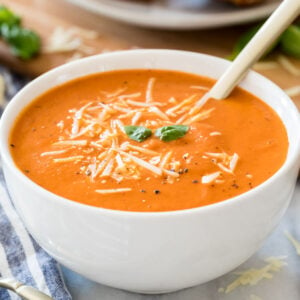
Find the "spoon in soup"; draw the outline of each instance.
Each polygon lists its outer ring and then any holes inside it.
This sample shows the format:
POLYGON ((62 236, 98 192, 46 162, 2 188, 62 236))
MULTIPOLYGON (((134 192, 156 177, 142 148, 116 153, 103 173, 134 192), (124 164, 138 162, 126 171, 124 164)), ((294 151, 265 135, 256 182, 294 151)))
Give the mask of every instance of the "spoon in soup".
POLYGON ((257 33, 240 53, 231 65, 217 81, 214 85, 195 105, 194 109, 199 110, 206 102, 210 98, 218 99, 219 100, 227 98, 236 85, 242 80, 254 63, 258 61, 268 49, 279 37, 283 32, 296 18, 300 13, 300 0, 284 0, 267 20, 257 33))

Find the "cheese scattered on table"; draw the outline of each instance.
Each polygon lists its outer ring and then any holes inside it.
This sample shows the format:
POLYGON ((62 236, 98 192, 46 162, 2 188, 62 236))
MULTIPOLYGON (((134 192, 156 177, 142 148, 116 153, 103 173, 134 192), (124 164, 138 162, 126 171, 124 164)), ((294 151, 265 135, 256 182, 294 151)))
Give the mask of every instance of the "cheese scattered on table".
POLYGON ((58 25, 50 36, 43 50, 44 53, 62 53, 75 52, 71 58, 70 57, 68 61, 77 59, 80 55, 85 54, 90 55, 94 53, 95 49, 85 44, 85 40, 89 40, 94 39, 98 36, 97 32, 77 27, 64 28, 58 25))
POLYGON ((290 97, 292 97, 299 96, 300 94, 300 85, 296 86, 294 86, 284 90, 286 94, 290 97))
POLYGON ((256 295, 252 294, 251 294, 249 300, 264 300, 256 295))
POLYGON ((296 251, 299 256, 300 254, 300 242, 293 237, 289 232, 285 232, 285 234, 288 239, 292 244, 295 248, 296 251))
POLYGON ((253 68, 257 71, 261 71, 273 69, 280 67, 279 63, 275 61, 264 61, 266 62, 262 61, 264 62, 259 62, 255 64, 253 68))
POLYGON ((300 76, 300 68, 299 68, 292 63, 287 57, 283 55, 279 55, 277 59, 278 63, 288 72, 292 75, 295 76, 300 76))
POLYGON ((285 261, 285 257, 270 257, 265 259, 266 265, 261 268, 251 268, 247 270, 240 272, 233 273, 239 276, 236 279, 224 288, 224 293, 226 294, 230 293, 239 287, 244 286, 253 286, 257 284, 264 279, 272 279, 275 273, 279 272, 287 264, 285 261))

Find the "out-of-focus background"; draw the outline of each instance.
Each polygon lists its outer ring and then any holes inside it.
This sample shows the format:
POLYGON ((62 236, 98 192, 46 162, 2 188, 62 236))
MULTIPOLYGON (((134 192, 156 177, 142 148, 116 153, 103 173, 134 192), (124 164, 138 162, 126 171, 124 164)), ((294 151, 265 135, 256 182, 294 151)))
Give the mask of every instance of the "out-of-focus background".
MULTIPOLYGON (((19 16, 23 27, 31 30, 40 37, 41 47, 33 57, 21 58, 35 47, 36 38, 26 42, 18 37, 4 36, 6 31, 2 31, 0 41, 0 106, 4 107, 14 94, 28 81, 52 68, 87 56, 121 50, 141 48, 161 48, 185 50, 205 53, 229 59, 234 58, 259 27, 260 23, 282 2, 277 0, 263 0, 253 5, 241 5, 252 0, 35 0, 1 0, 0 3, 19 16)), ((139 295, 102 286, 80 276, 63 267, 63 276, 74 300, 194 300, 298 300, 300 296, 299 284, 300 268, 300 244, 297 255, 297 242, 294 238, 300 239, 300 224, 298 219, 300 187, 298 183, 291 207, 280 225, 259 251, 236 271, 241 273, 232 272, 206 284, 174 293, 163 295, 139 295), (274 266, 270 264, 269 257, 278 257, 274 266)), ((255 65, 254 69, 275 82, 288 93, 300 109, 300 25, 296 22, 263 59, 255 65)))
MULTIPOLYGON (((281 1, 275 0, 257 0, 262 2, 255 5, 235 5, 229 2, 246 3, 250 0, 85 0, 1 0, 2 4, 8 7, 22 18, 22 24, 38 33, 42 40, 42 47, 39 55, 33 59, 23 61, 13 56, 6 43, 0 43, 0 61, 19 73, 31 76, 36 76, 58 65, 86 56, 119 50, 141 48, 162 48, 186 50, 200 52, 227 58, 240 42, 241 37, 268 16, 281 1)), ((256 66, 257 71, 268 77, 284 89, 288 89, 299 84, 298 69, 300 62, 295 56, 287 56, 277 49, 265 59, 267 63, 261 63, 256 66), (293 68, 285 68, 289 61, 293 68)), ((295 90, 292 94, 297 105, 300 106, 300 99, 295 90)))

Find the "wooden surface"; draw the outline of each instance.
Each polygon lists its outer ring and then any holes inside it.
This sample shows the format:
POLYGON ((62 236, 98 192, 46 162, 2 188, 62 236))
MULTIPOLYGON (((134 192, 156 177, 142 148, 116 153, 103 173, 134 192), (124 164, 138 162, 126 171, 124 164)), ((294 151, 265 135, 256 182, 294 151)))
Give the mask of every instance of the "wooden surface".
MULTIPOLYGON (((137 48, 162 48, 187 50, 211 54, 222 57, 226 57, 231 51, 233 45, 241 33, 247 29, 247 26, 239 26, 209 30, 181 31, 173 31, 146 29, 124 24, 107 19, 80 9, 65 1, 61 0, 3 0, 0 2, 6 5, 22 17, 25 25, 35 30, 41 35, 44 49, 49 43, 49 38, 58 26, 67 29, 76 26, 87 29, 97 31, 99 35, 96 39, 86 39, 81 36, 85 45, 91 48, 88 55, 117 50, 137 48)), ((65 53, 46 54, 42 52, 40 56, 28 62, 21 61, 13 57, 4 43, 0 43, 0 60, 18 72, 32 76, 36 76, 54 67, 62 64, 71 59, 76 51, 65 53)), ((300 77, 293 76, 286 71, 279 67, 271 70, 260 72, 285 89, 296 85, 300 85, 300 77)), ((300 97, 293 97, 296 104, 300 109, 300 97)), ((294 61, 299 66, 300 68, 300 61, 294 61)))

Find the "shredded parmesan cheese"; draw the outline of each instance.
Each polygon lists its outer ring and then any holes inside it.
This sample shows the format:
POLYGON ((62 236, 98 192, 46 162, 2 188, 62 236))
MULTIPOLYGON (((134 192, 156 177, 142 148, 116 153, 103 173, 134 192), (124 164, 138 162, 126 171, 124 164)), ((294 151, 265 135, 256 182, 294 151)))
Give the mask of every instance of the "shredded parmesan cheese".
POLYGON ((137 98, 141 96, 141 93, 139 92, 137 93, 127 94, 118 96, 118 97, 120 100, 129 99, 131 101, 130 99, 135 98, 137 98))
POLYGON ((115 120, 115 123, 116 125, 120 130, 121 131, 124 133, 125 133, 124 127, 124 123, 123 125, 122 121, 118 120, 115 120))
POLYGON ((292 97, 299 96, 300 94, 300 85, 296 86, 294 86, 290 88, 284 90, 288 96, 292 97))
POLYGON ((185 124, 189 124, 200 121, 205 120, 205 119, 209 118, 212 111, 216 109, 215 108, 211 108, 211 109, 206 110, 197 114, 189 119, 190 120, 185 121, 185 124))
POLYGON ((201 177, 203 178, 201 180, 202 184, 209 184, 213 182, 220 176, 221 172, 220 171, 216 172, 215 172, 201 177))
POLYGON ((239 159, 239 158, 238 154, 234 153, 229 163, 229 167, 232 173, 235 169, 237 164, 237 163, 239 159))
POLYGON ((71 146, 69 145, 74 146, 86 146, 87 144, 87 140, 62 140, 64 141, 59 141, 52 144, 55 146, 64 146, 66 145, 71 146))
POLYGON ((161 157, 159 156, 153 156, 149 161, 150 164, 156 165, 160 163, 160 161, 161 157))
POLYGON ((60 128, 61 132, 64 128, 64 121, 61 120, 61 121, 56 124, 56 126, 60 128))
POLYGON ((293 237, 289 232, 285 232, 285 234, 286 236, 295 248, 296 251, 299 256, 300 254, 300 242, 293 237))
POLYGON ((137 112, 133 117, 131 123, 132 125, 136 125, 137 123, 140 119, 142 115, 142 113, 141 112, 137 112))
POLYGON ((73 55, 69 58, 68 58, 66 62, 72 62, 77 60, 83 57, 83 56, 80 52, 77 52, 73 53, 73 55))
POLYGON ((168 101, 168 102, 173 104, 177 103, 176 99, 174 97, 170 97, 168 101))
POLYGON ((127 103, 135 106, 145 107, 149 107, 154 105, 157 106, 164 106, 164 104, 157 102, 149 102, 147 103, 130 100, 127 100, 127 103))
POLYGON ((133 145, 132 145, 128 143, 127 146, 127 148, 139 151, 139 152, 150 155, 158 155, 159 153, 155 151, 145 148, 133 145))
POLYGON ((208 135, 213 136, 217 136, 221 135, 221 132, 215 131, 213 132, 212 132, 208 135))
POLYGON ((227 294, 233 291, 237 288, 241 286, 247 286, 245 285, 253 286, 259 283, 261 280, 266 279, 272 279, 274 275, 272 274, 279 272, 282 268, 282 267, 286 265, 286 262, 284 261, 285 257, 270 257, 266 259, 265 260, 266 264, 264 267, 260 268, 253 268, 240 272, 236 272, 235 274, 239 276, 223 290, 227 294))
POLYGON ((112 172, 114 161, 114 159, 110 159, 107 164, 100 177, 110 176, 112 172))
POLYGON ((181 108, 187 105, 192 103, 195 99, 196 95, 193 95, 184 100, 182 102, 175 106, 171 108, 166 111, 166 114, 171 115, 181 108))
POLYGON ((169 153, 168 151, 162 159, 160 163, 160 167, 163 168, 165 168, 166 165, 169 161, 172 155, 172 151, 169 151, 169 153))
POLYGON ((155 78, 150 78, 147 85, 146 90, 146 103, 152 102, 153 100, 153 94, 152 96, 153 91, 153 87, 155 82, 155 78))
POLYGON ((116 160, 119 168, 124 168, 125 165, 120 155, 121 154, 117 154, 116 156, 116 160))
POLYGON ((77 155, 79 156, 72 156, 64 158, 61 158, 53 159, 54 164, 55 163, 63 163, 74 162, 74 161, 76 162, 81 160, 85 157, 81 155, 77 155))
POLYGON ((142 167, 149 170, 150 171, 157 175, 162 175, 162 170, 159 168, 153 165, 152 165, 144 160, 141 159, 137 157, 127 153, 123 151, 120 151, 121 154, 129 158, 136 163, 142 167))
POLYGON ((87 46, 84 42, 84 39, 89 40, 94 39, 98 36, 97 32, 73 26, 74 27, 66 28, 60 27, 56 27, 52 34, 48 40, 46 45, 43 51, 46 53, 61 53, 72 52, 77 51, 67 60, 70 61, 80 58, 84 53, 89 55, 94 53, 95 51, 94 47, 87 46))
POLYGON ((176 122, 176 124, 182 124, 188 116, 188 112, 187 114, 185 114, 179 118, 176 122))
POLYGON ((277 59, 278 63, 288 72, 292 75, 296 76, 300 76, 300 68, 296 67, 287 57, 283 55, 279 55, 277 59))
MULTIPOLYGON (((120 182, 126 179, 133 180, 140 179, 143 171, 150 171, 154 177, 161 176, 164 182, 173 183, 179 180, 180 175, 184 173, 185 165, 191 163, 193 156, 188 153, 183 154, 184 161, 182 165, 175 157, 173 151, 164 151, 164 154, 142 146, 138 145, 129 139, 124 129, 124 124, 143 126, 155 130, 160 127, 174 124, 191 124, 209 118, 214 108, 201 111, 199 107, 194 115, 190 113, 199 95, 194 94, 178 102, 172 96, 168 103, 174 103, 172 108, 167 103, 153 102, 153 88, 156 78, 149 78, 144 99, 139 99, 143 96, 140 91, 124 94, 126 87, 110 91, 100 91, 100 96, 93 101, 84 101, 81 106, 69 110, 69 116, 57 123, 60 133, 59 139, 52 144, 52 148, 40 155, 45 158, 50 157, 55 163, 76 163, 80 161, 80 173, 89 176, 90 181, 98 180, 103 183, 103 177, 108 177, 120 182), (51 156, 63 154, 76 148, 76 155, 67 157, 53 158, 51 156)), ((220 184, 226 180, 221 175, 223 171, 231 173, 235 170, 238 162, 238 156, 235 152, 232 156, 226 153, 204 153, 203 157, 209 159, 222 170, 217 172, 203 176, 201 181, 204 185, 213 182, 220 184)), ((221 135, 218 131, 210 132, 210 136, 221 135)), ((99 193, 109 193, 110 189, 99 193)), ((145 180, 151 180, 151 176, 145 180)))
POLYGON ((124 90, 125 92, 127 88, 120 88, 112 92, 108 92, 102 91, 100 92, 103 93, 106 97, 106 98, 110 99, 108 98, 113 98, 121 95, 122 92, 123 94, 124 90))
POLYGON ((158 108, 155 106, 153 106, 149 108, 149 112, 152 112, 162 119, 165 120, 169 120, 169 117, 158 108))
POLYGON ((63 150, 54 151, 44 152, 40 154, 41 157, 48 156, 50 156, 62 154, 67 152, 68 151, 67 149, 63 149, 63 150))
POLYGON ((231 174, 232 172, 232 170, 228 168, 221 163, 217 163, 217 166, 223 171, 231 174))
MULTIPOLYGON (((102 160, 100 164, 96 165, 93 173, 92 174, 92 179, 93 179, 97 176, 102 172, 103 169, 104 171, 109 162, 111 162, 111 161, 113 154, 110 152, 108 152, 108 154, 105 159, 102 160)), ((107 170, 106 172, 108 172, 107 170)))
POLYGON ((130 188, 121 188, 117 189, 99 189, 94 191, 100 194, 111 194, 118 193, 129 192, 133 190, 130 188))
POLYGON ((252 294, 251 296, 250 294, 250 300, 262 300, 262 298, 261 298, 256 295, 252 294))
POLYGON ((203 91, 207 91, 210 89, 208 87, 202 86, 192 86, 189 88, 203 90, 203 91))
POLYGON ((164 169, 163 168, 163 172, 168 175, 172 177, 179 177, 179 174, 176 172, 164 169))
POLYGON ((220 153, 206 152, 204 156, 201 156, 205 159, 208 157, 214 158, 213 162, 223 171, 231 174, 233 173, 235 169, 239 159, 239 155, 236 153, 235 153, 231 156, 228 154, 224 152, 220 153))
POLYGON ((61 27, 57 27, 49 38, 48 43, 44 50, 45 53, 51 53, 68 52, 78 50, 82 44, 82 40, 78 37, 74 36, 74 34, 73 30, 69 29, 65 29, 61 27))
POLYGON ((190 111, 190 115, 193 115, 199 112, 201 109, 211 97, 210 96, 209 92, 208 92, 202 96, 195 104, 194 106, 190 111))
POLYGON ((121 112, 130 113, 132 112, 131 109, 126 108, 116 105, 111 106, 116 110, 121 112))
POLYGON ((75 33, 79 34, 85 38, 88 39, 95 39, 99 37, 99 33, 93 30, 85 29, 80 27, 74 26, 73 28, 72 26, 72 31, 75 33))
POLYGON ((255 64, 253 68, 258 71, 262 71, 267 70, 278 68, 280 66, 278 62, 272 61, 267 61, 265 62, 259 62, 255 64))

